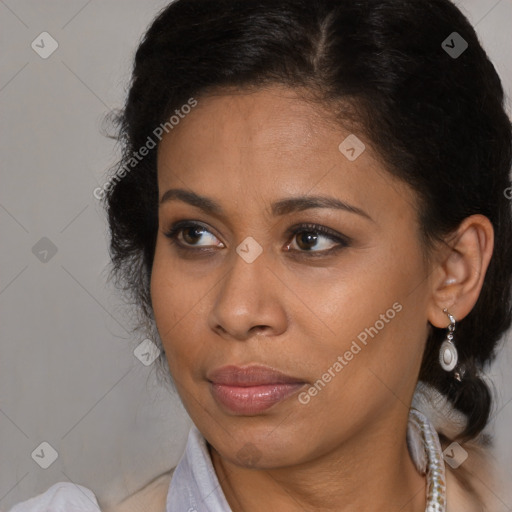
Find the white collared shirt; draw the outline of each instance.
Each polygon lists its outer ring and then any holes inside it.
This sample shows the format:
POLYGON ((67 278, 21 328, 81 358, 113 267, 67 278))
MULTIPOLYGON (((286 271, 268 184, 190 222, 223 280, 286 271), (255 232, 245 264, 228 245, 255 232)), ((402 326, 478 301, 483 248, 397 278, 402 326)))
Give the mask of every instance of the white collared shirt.
POLYGON ((205 439, 196 426, 192 424, 188 437, 186 448, 173 474, 167 497, 167 512, 231 512, 231 509, 225 497, 215 472, 205 439))
POLYGON ((26 501, 19 503, 10 509, 9 512, 99 512, 100 510, 96 497, 92 491, 86 487, 69 482, 58 482, 50 487, 44 492, 26 501))

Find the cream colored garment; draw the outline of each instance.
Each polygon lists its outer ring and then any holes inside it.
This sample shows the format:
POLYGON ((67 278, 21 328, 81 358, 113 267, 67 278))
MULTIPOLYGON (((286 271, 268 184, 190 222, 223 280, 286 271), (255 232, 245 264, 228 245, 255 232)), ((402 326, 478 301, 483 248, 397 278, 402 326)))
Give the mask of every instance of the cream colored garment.
POLYGON ((102 512, 166 512, 166 500, 173 472, 175 468, 172 469, 154 479, 140 490, 134 493, 115 506, 102 508, 102 512))
MULTIPOLYGON (((482 434, 477 438, 460 446, 467 452, 467 458, 458 468, 452 468, 448 462, 445 463, 447 500, 447 512, 506 512, 510 509, 503 503, 506 496, 504 482, 500 480, 496 464, 493 458, 492 447, 488 444, 487 437, 482 434)), ((465 415, 455 409, 446 398, 433 387, 419 381, 411 405, 425 414, 429 419, 437 433, 441 435, 441 444, 444 452, 448 454, 453 451, 450 447, 452 441, 443 441, 442 436, 452 439, 464 429, 466 422, 465 415)))

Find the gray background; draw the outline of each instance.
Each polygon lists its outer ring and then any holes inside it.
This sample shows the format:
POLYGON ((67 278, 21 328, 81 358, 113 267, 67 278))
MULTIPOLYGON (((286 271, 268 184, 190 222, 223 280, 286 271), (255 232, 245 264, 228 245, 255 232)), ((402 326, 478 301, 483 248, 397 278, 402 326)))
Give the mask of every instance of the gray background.
MULTIPOLYGON (((156 383, 154 365, 145 366, 132 353, 141 340, 127 330, 127 312, 112 287, 105 286, 108 260, 105 219, 92 190, 105 182, 104 174, 119 156, 114 142, 101 134, 102 118, 110 109, 123 106, 134 51, 146 27, 166 1, 146 0, 46 0, 0 0, 0 45, 1 165, 0 220, 2 247, 0 265, 0 320, 1 332, 0 387, 0 508, 4 510, 60 481, 71 481, 87 486, 103 499, 115 499, 132 491, 151 478, 176 464, 183 450, 190 421, 177 398, 156 383), (45 30, 60 44, 50 58, 42 59, 30 45, 45 30), (46 441, 58 452, 58 459, 47 469, 42 469, 30 454, 46 441), (58 252, 41 252, 52 244, 58 252)), ((495 64, 510 97, 512 85, 512 41, 510 35, 512 0, 459 0, 459 7, 468 15, 495 64)), ((512 348, 509 342, 488 374, 497 385, 496 421, 488 428, 497 435, 497 456, 504 482, 512 482, 512 348)), ((512 509, 512 497, 498 495, 504 510, 512 509)))

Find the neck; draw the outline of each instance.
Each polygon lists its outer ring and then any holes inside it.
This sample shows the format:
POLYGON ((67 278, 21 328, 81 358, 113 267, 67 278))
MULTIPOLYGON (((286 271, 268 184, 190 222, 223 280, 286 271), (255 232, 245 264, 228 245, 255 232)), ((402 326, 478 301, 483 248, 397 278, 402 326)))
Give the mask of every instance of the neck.
POLYGON ((252 512, 264 510, 268 512, 302 512, 306 510, 313 512, 351 512, 362 510, 399 510, 403 512, 424 512, 426 505, 426 477, 418 472, 409 454, 404 427, 402 436, 397 436, 396 428, 388 428, 381 422, 379 427, 362 432, 313 460, 291 466, 266 469, 251 469, 237 466, 223 457, 209 445, 212 461, 223 491, 233 512, 252 512))

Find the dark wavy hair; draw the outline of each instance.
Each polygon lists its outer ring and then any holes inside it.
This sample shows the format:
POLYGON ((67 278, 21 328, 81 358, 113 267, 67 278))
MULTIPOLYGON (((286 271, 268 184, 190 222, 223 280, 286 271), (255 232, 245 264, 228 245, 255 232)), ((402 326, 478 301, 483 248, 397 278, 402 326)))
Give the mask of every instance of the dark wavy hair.
MULTIPOLYGON (((176 0, 160 12, 143 38, 136 53, 132 79, 124 108, 113 116, 123 155, 102 194, 110 229, 111 277, 138 311, 137 324, 151 331, 156 344, 162 344, 155 329, 149 288, 158 222, 156 147, 134 163, 133 156, 168 118, 190 100, 229 88, 248 90, 278 83, 308 94, 303 97, 327 107, 340 125, 357 127, 376 149, 389 172, 411 186, 418 198, 416 206, 426 256, 438 242, 445 241, 468 215, 481 214, 489 218, 495 231, 494 251, 478 301, 471 312, 458 324, 455 341, 466 372, 461 383, 438 364, 439 348, 446 331, 431 325, 419 377, 436 388, 469 418, 460 440, 476 438, 488 423, 491 411, 491 391, 479 372, 494 359, 497 343, 511 323, 512 241, 511 207, 504 191, 510 186, 511 150, 511 123, 504 110, 504 93, 497 72, 479 42, 473 27, 449 0, 176 0), (441 44, 456 31, 469 45, 460 56, 450 55, 441 44)), ((165 366, 163 351, 159 361, 165 366)))

